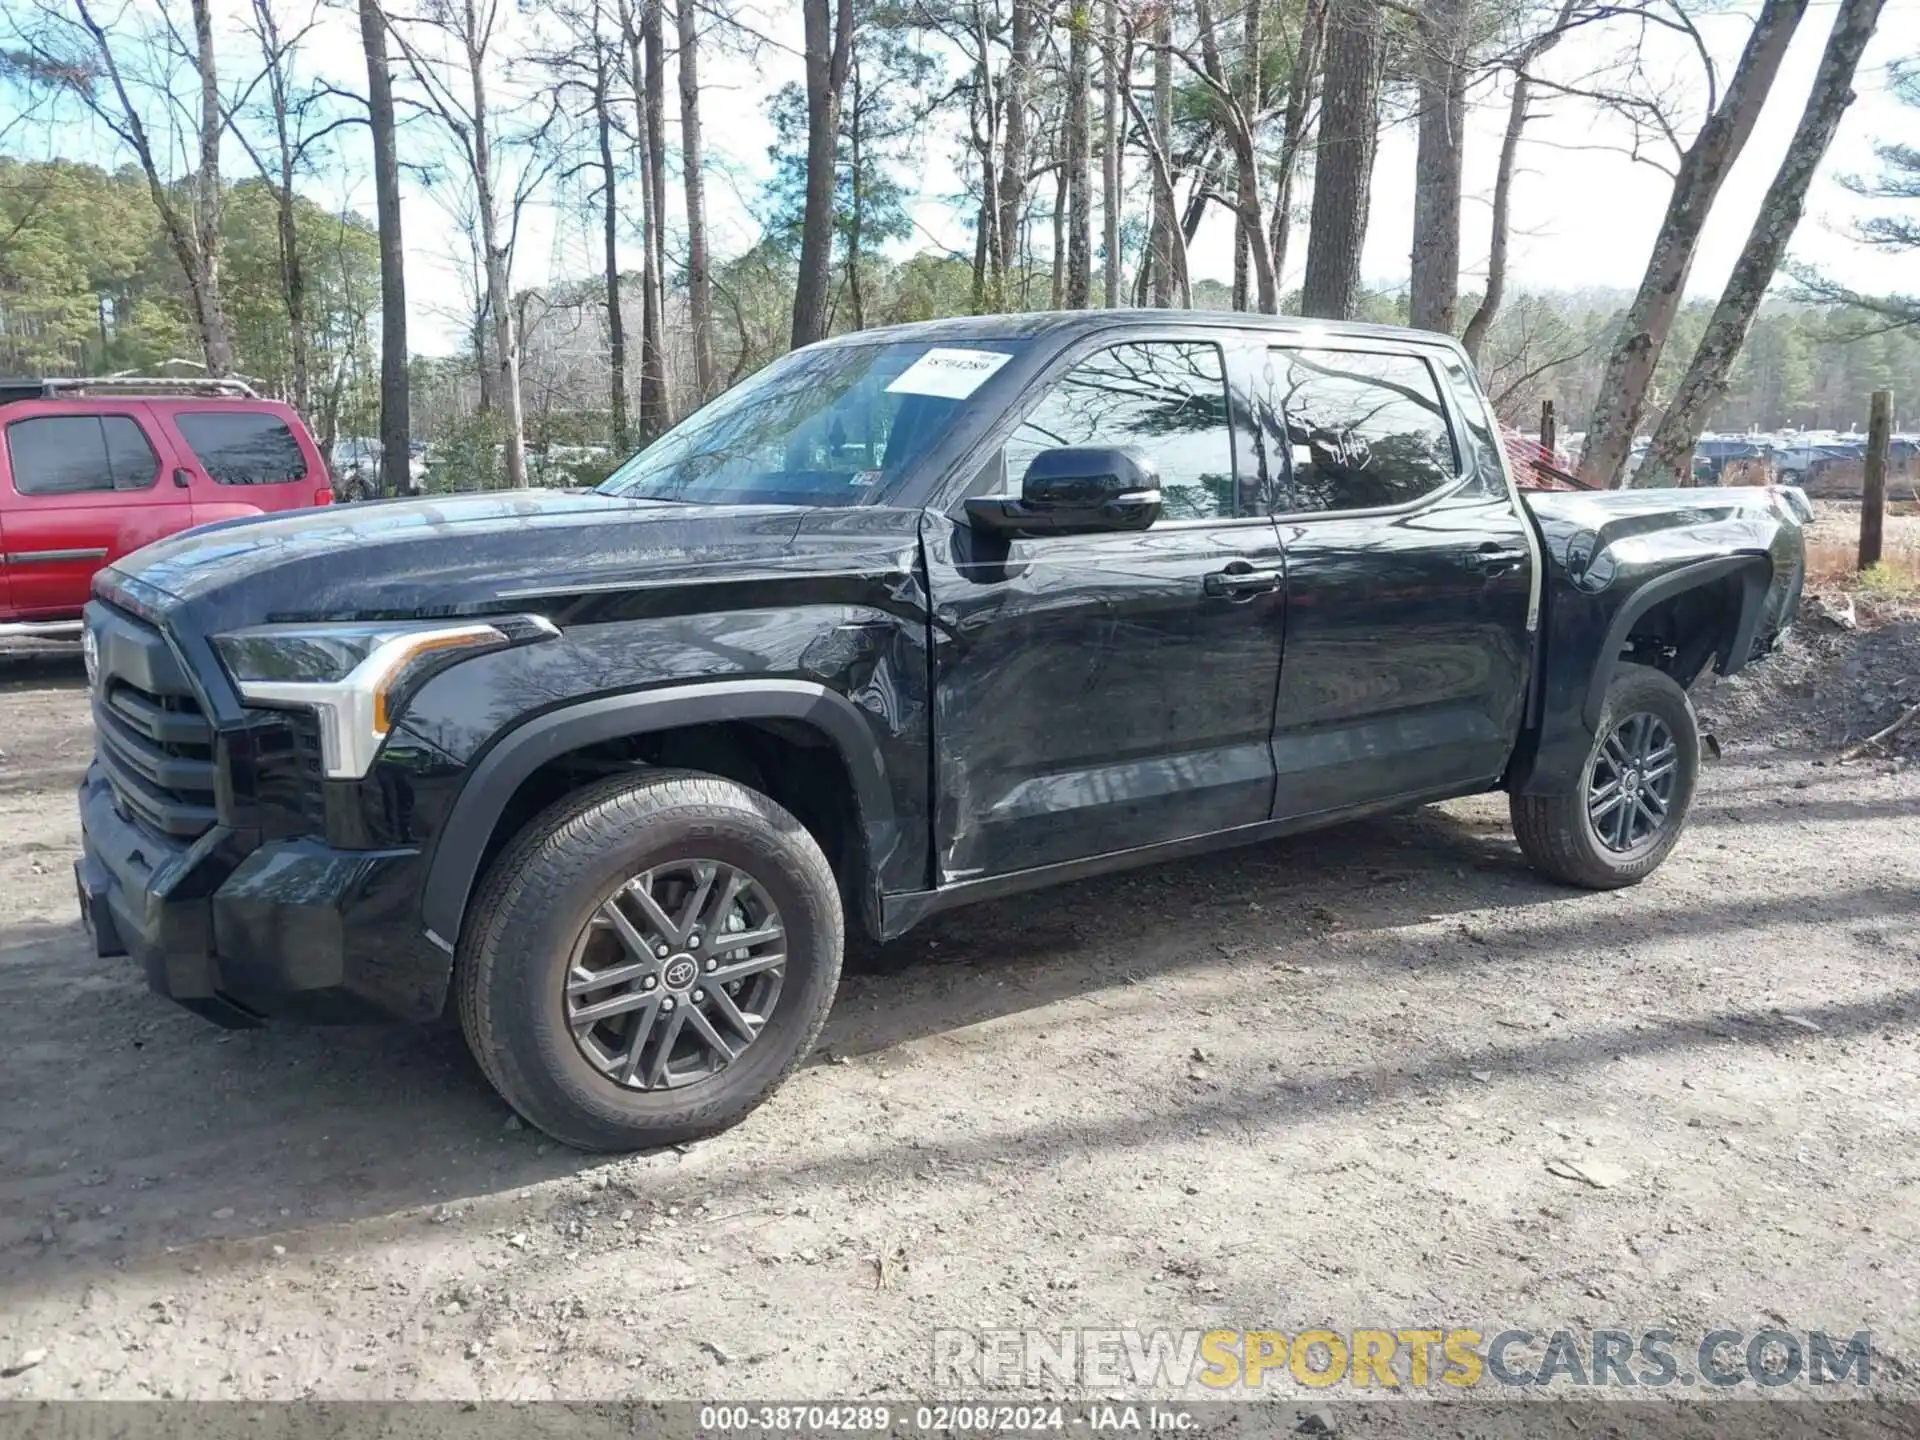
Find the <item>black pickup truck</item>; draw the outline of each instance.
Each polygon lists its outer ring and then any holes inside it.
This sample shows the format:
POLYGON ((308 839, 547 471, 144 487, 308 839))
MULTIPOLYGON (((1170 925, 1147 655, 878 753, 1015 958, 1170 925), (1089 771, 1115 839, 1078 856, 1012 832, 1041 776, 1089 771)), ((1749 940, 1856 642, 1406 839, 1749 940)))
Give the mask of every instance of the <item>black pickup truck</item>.
POLYGON ((696 413, 590 493, 512 493, 397 501, 211 526, 139 551, 100 575, 86 621, 97 752, 81 788, 80 903, 101 954, 135 956, 155 990, 222 1024, 458 1017, 485 1073, 526 1119, 575 1146, 616 1149, 679 1141, 738 1120, 807 1054, 830 1008, 849 922, 888 939, 942 908, 1474 792, 1507 790, 1521 847, 1538 869, 1578 886, 1624 886, 1652 872, 1680 837, 1701 754, 1687 687, 1711 666, 1730 673, 1763 652, 1794 616, 1802 578, 1804 499, 1783 488, 1523 495, 1514 486, 1486 399, 1454 342, 1410 331, 1235 315, 1099 312, 956 320, 850 335, 788 355, 696 413))

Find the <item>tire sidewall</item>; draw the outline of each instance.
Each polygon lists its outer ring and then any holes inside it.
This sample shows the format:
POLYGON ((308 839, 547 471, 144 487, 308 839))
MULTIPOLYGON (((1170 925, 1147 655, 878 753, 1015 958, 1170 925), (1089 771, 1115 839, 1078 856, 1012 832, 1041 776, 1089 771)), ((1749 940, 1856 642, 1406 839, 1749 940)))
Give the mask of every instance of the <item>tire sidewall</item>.
POLYGON ((579 1116, 595 1132, 645 1134, 654 1144, 723 1127, 752 1108, 784 1075, 817 1033, 838 981, 842 934, 838 897, 817 847, 798 822, 777 806, 731 783, 703 778, 689 783, 700 793, 682 798, 671 781, 646 790, 616 789, 593 806, 569 816, 527 860, 536 871, 515 890, 508 912, 490 925, 488 968, 497 1036, 523 1086, 530 1119, 552 1132, 554 1114, 579 1116), (708 858, 741 867, 762 884, 781 916, 787 939, 787 959, 775 1012, 744 1052, 716 1076, 671 1089, 641 1091, 624 1088, 597 1071, 580 1052, 565 1021, 564 983, 578 940, 598 906, 634 875, 673 859, 708 858), (714 803, 729 792, 739 803, 714 803))

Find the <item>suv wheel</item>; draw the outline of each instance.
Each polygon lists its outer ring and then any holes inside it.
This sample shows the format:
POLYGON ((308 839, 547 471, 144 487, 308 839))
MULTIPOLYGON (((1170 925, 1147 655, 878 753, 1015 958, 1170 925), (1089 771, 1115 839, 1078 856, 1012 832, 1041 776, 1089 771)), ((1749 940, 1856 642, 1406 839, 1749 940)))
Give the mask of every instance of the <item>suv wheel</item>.
POLYGON ((1623 665, 1609 685, 1595 743, 1580 773, 1560 793, 1511 796, 1510 807, 1516 836, 1530 864, 1548 875, 1584 887, 1610 890, 1639 882, 1660 865, 1678 841, 1695 788, 1700 764, 1700 743, 1694 710, 1685 689, 1664 673, 1641 665, 1623 665))
POLYGON ((680 1143, 738 1122, 770 1093, 810 1050, 830 1009, 842 963, 843 924, 837 884, 820 847, 795 818, 764 795, 731 781, 691 772, 653 772, 600 783, 556 805, 532 821, 490 868, 463 934, 456 979, 459 1014, 470 1047, 490 1081, 516 1111, 550 1136, 583 1149, 617 1151, 680 1143))

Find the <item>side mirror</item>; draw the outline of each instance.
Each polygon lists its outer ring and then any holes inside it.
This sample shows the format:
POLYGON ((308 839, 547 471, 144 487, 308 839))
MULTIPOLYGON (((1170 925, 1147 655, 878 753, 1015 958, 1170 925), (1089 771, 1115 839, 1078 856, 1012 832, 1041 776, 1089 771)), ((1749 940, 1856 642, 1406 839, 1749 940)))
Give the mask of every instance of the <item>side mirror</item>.
POLYGON ((1137 449, 1117 447, 1063 447, 1040 452, 1028 463, 1019 499, 1003 496, 973 497, 965 503, 970 523, 981 530, 1012 536, 1067 535, 1146 530, 1161 516, 1162 499, 1156 466, 1137 449))

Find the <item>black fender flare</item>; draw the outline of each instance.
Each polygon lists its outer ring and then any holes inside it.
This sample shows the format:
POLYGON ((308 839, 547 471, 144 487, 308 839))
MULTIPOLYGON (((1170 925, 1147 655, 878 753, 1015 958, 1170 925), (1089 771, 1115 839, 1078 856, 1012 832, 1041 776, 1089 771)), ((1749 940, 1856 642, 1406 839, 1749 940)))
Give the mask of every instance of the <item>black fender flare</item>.
POLYGON ((1745 553, 1691 563, 1652 579, 1631 594, 1621 605, 1610 623, 1590 681, 1583 708, 1583 719, 1589 732, 1597 730, 1606 694, 1634 624, 1649 610, 1674 596, 1734 574, 1742 581, 1741 610, 1734 634, 1721 657, 1722 674, 1729 674, 1743 666, 1751 654, 1764 613, 1767 590, 1771 582, 1771 562, 1765 554, 1745 553))
MULTIPOLYGON (((571 751, 597 743, 694 724, 781 718, 812 725, 831 740, 850 773, 868 856, 884 855, 890 850, 896 821, 883 758, 868 722, 850 700, 818 683, 767 678, 714 681, 591 698, 543 713, 507 731, 482 754, 456 798, 433 851, 422 896, 422 918, 431 941, 451 952, 493 828, 520 785, 541 765, 571 751)), ((862 876, 859 891, 871 888, 862 876)))

